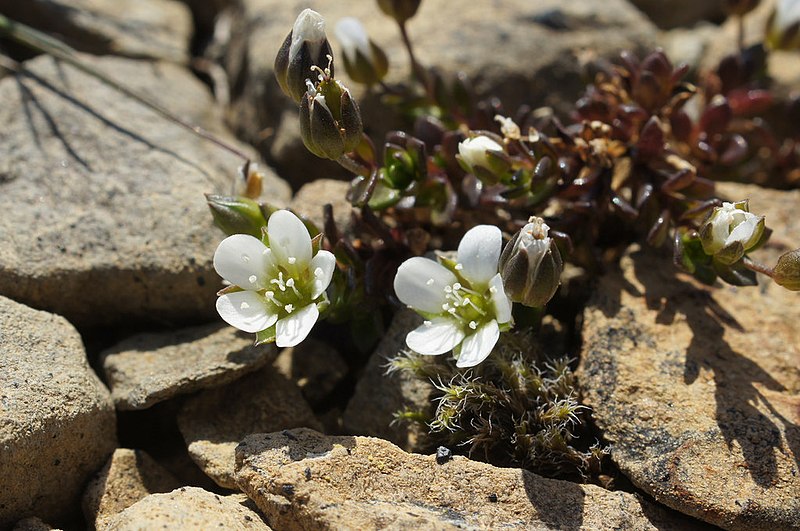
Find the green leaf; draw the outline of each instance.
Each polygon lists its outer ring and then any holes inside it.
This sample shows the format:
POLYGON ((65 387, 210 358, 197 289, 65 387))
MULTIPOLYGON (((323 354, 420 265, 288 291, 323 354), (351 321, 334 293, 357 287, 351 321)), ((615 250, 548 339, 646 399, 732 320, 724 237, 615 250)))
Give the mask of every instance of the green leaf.
POLYGON ((726 264, 714 259, 713 266, 715 271, 723 281, 736 286, 752 286, 757 285, 756 273, 745 267, 742 261, 737 262, 733 264, 726 264))

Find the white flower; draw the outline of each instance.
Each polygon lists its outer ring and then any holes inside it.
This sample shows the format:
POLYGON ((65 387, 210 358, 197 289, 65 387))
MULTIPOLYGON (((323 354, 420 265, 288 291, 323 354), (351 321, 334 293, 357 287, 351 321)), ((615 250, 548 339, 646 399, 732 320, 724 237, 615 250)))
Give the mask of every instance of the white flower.
POLYGON ((394 281, 394 288, 399 300, 424 316, 427 320, 422 325, 408 334, 406 340, 408 347, 421 354, 438 355, 454 350, 458 356, 457 367, 472 367, 482 362, 491 352, 499 338, 500 330, 512 327, 511 304, 505 292, 498 268, 502 239, 500 230, 495 226, 479 225, 467 232, 459 244, 456 262, 446 266, 422 257, 414 257, 404 262, 399 268, 394 281))
POLYGON ((231 325, 246 332, 258 333, 258 342, 275 340, 278 347, 287 347, 296 345, 306 338, 319 316, 318 305, 327 303, 325 291, 330 283, 335 267, 335 259, 332 253, 322 250, 313 255, 312 242, 308 231, 300 219, 289 211, 281 210, 270 215, 267 225, 268 246, 251 235, 237 234, 228 237, 219 244, 214 256, 214 266, 218 274, 233 285, 218 298, 216 308, 222 319, 231 325))
POLYGON ((357 53, 361 53, 366 58, 371 58, 372 54, 368 36, 365 29, 358 19, 351 17, 346 17, 339 20, 334 29, 334 33, 341 44, 343 53, 348 56, 349 61, 355 62, 357 58, 357 53))
POLYGON ((765 227, 765 216, 758 216, 749 212, 748 200, 735 203, 724 202, 721 208, 717 206, 700 228, 700 235, 701 243, 705 252, 723 263, 731 264, 739 260, 745 252, 755 246, 761 238, 765 227))
POLYGON ((487 155, 487 150, 503 152, 503 148, 501 145, 487 136, 482 135, 466 139, 458 144, 458 148, 459 154, 464 162, 471 168, 479 167, 486 168, 491 168, 487 155))

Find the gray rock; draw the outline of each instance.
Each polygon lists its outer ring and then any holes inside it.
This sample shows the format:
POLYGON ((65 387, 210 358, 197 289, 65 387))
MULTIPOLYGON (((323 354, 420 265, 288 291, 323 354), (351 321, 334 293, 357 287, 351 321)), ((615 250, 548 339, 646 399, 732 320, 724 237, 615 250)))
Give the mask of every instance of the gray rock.
POLYGON ((422 446, 423 430, 416 425, 410 426, 405 423, 393 423, 395 413, 407 407, 414 409, 424 409, 431 406, 430 387, 426 382, 411 377, 403 373, 386 374, 388 361, 406 347, 405 338, 408 333, 422 323, 422 319, 414 311, 403 309, 395 315, 394 319, 375 351, 371 356, 344 413, 343 422, 346 433, 379 437, 386 439, 409 451, 422 446))
POLYGON ((54 528, 37 517, 28 517, 16 523, 12 530, 13 531, 52 531, 54 528))
POLYGON ((183 487, 166 494, 151 494, 115 516, 104 529, 110 531, 157 529, 195 529, 256 530, 269 531, 270 527, 265 523, 257 512, 250 508, 249 500, 243 495, 222 496, 194 487, 183 487))
MULTIPOLYGON (((634 250, 622 257, 621 270, 603 277, 584 316, 584 336, 579 378, 585 403, 593 408, 593 417, 611 445, 613 458, 634 484, 668 506, 724 528, 745 530, 800 529, 800 415, 800 343, 798 295, 763 279, 759 287, 709 289, 674 271, 670 257, 634 250)), ((796 214, 800 191, 784 192, 731 184, 721 187, 720 193, 732 199, 750 198, 752 211, 766 215, 767 225, 776 230, 770 244, 753 255, 756 260, 770 264, 793 243, 797 246, 798 222, 796 214)))
POLYGON ((83 52, 101 55, 111 54, 137 58, 156 58, 185 63, 189 58, 189 46, 193 30, 190 10, 181 3, 169 0, 27 0, 23 2, 15 0, 0 0, 0 12, 10 18, 51 34, 74 48, 83 52))
POLYGON ((311 337, 294 347, 284 348, 279 355, 274 364, 276 370, 295 383, 311 406, 325 408, 326 403, 336 387, 348 373, 348 366, 340 354, 329 344, 311 337))
MULTIPOLYGON (((163 119, 146 108, 71 67, 42 56, 25 64, 32 73, 0 79, 0 122, 0 229, 5 241, 0 251, 0 293, 32 306, 64 315, 77 325, 98 325, 132 319, 175 324, 213 316, 215 293, 222 285, 212 266, 213 252, 223 235, 213 227, 203 193, 230 193, 239 159, 163 119)), ((81 56, 87 63, 153 98, 173 112, 239 146, 223 126, 219 109, 215 108, 205 87, 189 72, 173 64, 81 56)), ((276 199, 289 199, 289 186, 269 173, 267 185, 276 199)))
POLYGON ((142 334, 129 338, 101 354, 104 372, 112 392, 112 397, 117 408, 124 410, 144 409, 174 396, 228 383, 269 363, 276 355, 274 344, 254 346, 253 335, 240 332, 226 325, 213 324, 185 329, 175 332, 142 334))
POLYGON ((198 466, 221 487, 233 489, 237 488, 234 476, 235 447, 247 434, 276 431, 288 428, 303 427, 322 428, 295 384, 271 366, 244 377, 226 386, 208 390, 188 399, 178 416, 178 425, 188 446, 189 453, 198 466))
POLYGON ((169 492, 181 486, 178 480, 156 462, 145 451, 119 448, 114 453, 105 465, 88 484, 83 496, 82 505, 84 516, 97 529, 103 529, 113 516, 142 499, 151 494, 169 492))
POLYGON ((0 457, 0 476, 2 483, 0 490, 0 529, 18 520, 33 515, 48 521, 70 516, 75 511, 84 484, 91 474, 100 467, 116 446, 115 413, 108 391, 89 367, 80 335, 64 318, 29 308, 0 296, 0 457))
POLYGON ((346 181, 320 178, 303 185, 294 196, 290 204, 290 208, 312 222, 322 231, 324 230, 324 208, 325 204, 331 204, 335 221, 338 229, 345 235, 351 226, 351 215, 354 209, 346 197, 351 185, 346 181))
MULTIPOLYGON (((653 42, 655 29, 645 16, 624 0, 611 0, 601 3, 591 0, 574 0, 567 2, 556 0, 453 3, 447 0, 426 0, 408 26, 420 63, 447 72, 464 71, 473 79, 479 92, 485 94, 494 93, 512 110, 522 103, 554 106, 560 110, 576 99, 583 87, 582 64, 586 56, 614 56, 620 49, 648 46, 653 42)), ((275 54, 302 8, 309 7, 318 11, 325 17, 334 52, 340 48, 332 35, 337 20, 345 16, 354 16, 360 19, 376 42, 386 51, 390 62, 389 83, 405 79, 409 71, 408 60, 395 22, 381 13, 375 2, 330 0, 316 0, 300 4, 275 0, 244 0, 245 12, 252 26, 246 86, 242 94, 234 99, 234 119, 238 130, 266 153, 295 188, 319 176, 328 176, 332 168, 305 151, 299 138, 295 105, 282 95, 273 76, 275 54), (264 140, 264 129, 275 131, 274 137, 264 140)), ((382 145, 384 131, 400 122, 385 108, 361 99, 367 131, 382 145)), ((241 73, 231 70, 230 77, 237 78, 241 73)), ((348 82, 341 66, 337 72, 348 82)))
POLYGON ((236 449, 237 483, 277 528, 288 530, 305 529, 583 529, 692 530, 700 528, 687 518, 652 504, 630 493, 608 491, 599 487, 543 478, 521 469, 499 468, 458 456, 443 464, 437 464, 435 455, 408 454, 387 441, 369 437, 325 436, 305 428, 278 433, 250 435, 236 449))

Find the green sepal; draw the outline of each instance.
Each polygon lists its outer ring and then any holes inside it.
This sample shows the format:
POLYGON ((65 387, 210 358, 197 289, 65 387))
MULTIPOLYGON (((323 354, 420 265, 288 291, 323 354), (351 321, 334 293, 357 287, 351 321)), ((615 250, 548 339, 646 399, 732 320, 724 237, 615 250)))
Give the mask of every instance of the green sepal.
POLYGON ((731 285, 738 286, 752 286, 757 285, 757 280, 755 272, 745 267, 741 260, 733 264, 726 264, 714 259, 713 267, 719 278, 731 285))
POLYGON ((215 295, 220 296, 232 293, 243 291, 245 291, 244 289, 238 286, 234 285, 229 285, 219 290, 215 295))
POLYGON ((721 249, 714 254, 714 261, 722 264, 729 265, 733 264, 739 261, 744 256, 745 248, 741 241, 737 241, 721 249))
POLYGON ((276 329, 277 323, 264 330, 260 331, 256 333, 255 346, 267 343, 271 343, 275 342, 276 338, 276 329))

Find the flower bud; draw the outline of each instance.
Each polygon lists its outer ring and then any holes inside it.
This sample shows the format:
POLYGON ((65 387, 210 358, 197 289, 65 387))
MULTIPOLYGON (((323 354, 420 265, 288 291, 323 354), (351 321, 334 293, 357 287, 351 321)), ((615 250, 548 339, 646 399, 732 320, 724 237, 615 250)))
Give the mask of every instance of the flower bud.
POLYGON ((792 291, 800 291, 800 249, 785 253, 779 259, 773 271, 773 280, 778 284, 792 291))
POLYGON ((480 135, 465 140, 459 143, 458 148, 459 154, 457 158, 465 171, 474 175, 488 184, 495 184, 508 172, 511 166, 506 154, 502 145, 485 135, 480 135))
POLYGON ((381 10, 387 15, 395 19, 399 24, 403 24, 410 18, 414 16, 418 9, 421 2, 421 0, 378 0, 378 4, 381 10))
POLYGON ((342 47, 343 57, 345 69, 350 78, 357 83, 372 85, 381 81, 388 71, 388 60, 383 50, 370 39, 361 23, 356 18, 350 17, 342 18, 336 25, 335 34, 342 47))
POLYGON ((766 31, 766 41, 769 46, 774 49, 783 49, 787 50, 796 49, 800 49, 800 1, 796 0, 779 0, 775 9, 768 21, 766 31))
POLYGON ((215 223, 226 235, 239 234, 247 234, 261 239, 262 227, 266 226, 267 222, 258 203, 249 198, 214 195, 208 194, 206 198, 215 223))
POLYGON ((560 283, 560 279, 563 268, 563 260, 555 243, 548 235, 549 228, 540 217, 531 217, 528 223, 511 239, 502 252, 499 263, 499 270, 506 290, 511 300, 532 307, 543 307, 553 296, 560 283))
POLYGON ((300 110, 300 133, 306 148, 318 157, 336 160, 346 153, 354 150, 361 141, 363 130, 360 112, 356 103, 349 91, 341 82, 330 77, 327 70, 323 79, 316 87, 309 81, 307 85, 307 92, 301 101, 300 110))
POLYGON ((754 247, 761 238, 765 227, 764 216, 757 216, 749 212, 749 202, 746 200, 734 203, 725 202, 722 207, 716 207, 702 225, 699 232, 702 246, 705 253, 714 256, 715 259, 724 264, 732 264, 742 258, 746 251, 754 247))
POLYGON ((283 92, 299 104, 306 92, 306 80, 312 77, 312 67, 322 68, 327 65, 332 74, 333 70, 330 58, 332 54, 330 45, 325 34, 324 20, 320 14, 310 9, 306 9, 298 15, 291 32, 287 36, 277 54, 274 65, 276 78, 283 92))

